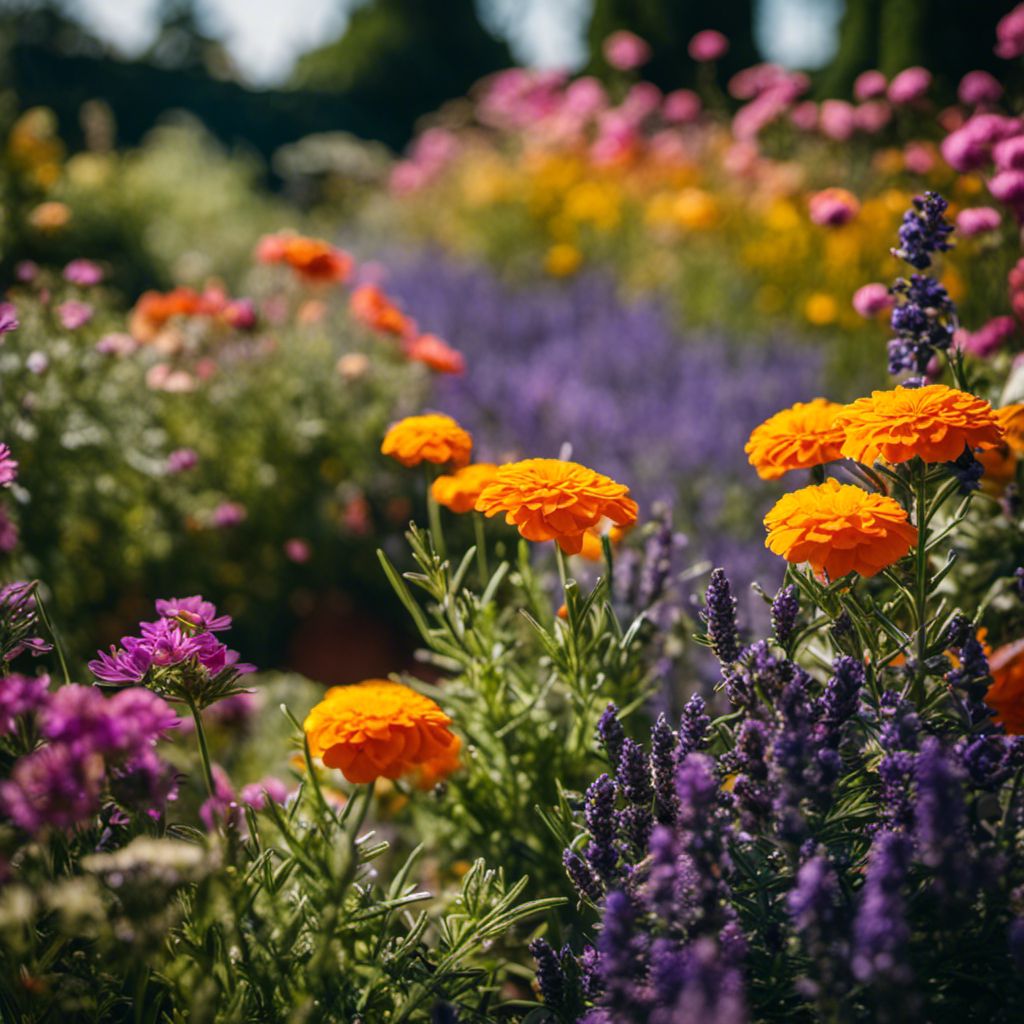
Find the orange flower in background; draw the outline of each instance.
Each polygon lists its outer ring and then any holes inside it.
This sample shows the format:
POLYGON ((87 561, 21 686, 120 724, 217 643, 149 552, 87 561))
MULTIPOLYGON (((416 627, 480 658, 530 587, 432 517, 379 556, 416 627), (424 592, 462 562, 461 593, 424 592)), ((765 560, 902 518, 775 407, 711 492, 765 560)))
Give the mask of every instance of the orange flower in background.
POLYGON ((464 375, 466 368, 465 360, 461 353, 451 347, 442 339, 432 334, 422 334, 404 343, 403 352, 407 359, 420 362, 439 372, 455 375, 464 375))
POLYGON ((332 687, 310 712, 303 725, 312 756, 321 758, 327 767, 340 769, 349 782, 357 784, 371 782, 380 777, 394 779, 432 761, 441 766, 457 758, 460 741, 446 728, 452 721, 435 702, 405 685, 384 680, 371 679, 354 685, 332 687))
POLYGON ((475 463, 458 470, 455 474, 439 476, 431 485, 431 493, 437 504, 445 507, 456 513, 464 513, 474 511, 478 497, 485 487, 494 480, 498 467, 490 463, 475 463))
POLYGON ((585 534, 606 518, 621 526, 635 523, 639 507, 628 495, 628 488, 592 470, 572 462, 538 458, 505 465, 497 470, 494 481, 485 488, 478 499, 476 509, 490 517, 504 511, 508 525, 516 525, 524 538, 533 541, 555 540, 566 554, 579 554, 583 547, 585 534))
POLYGON ((428 791, 432 789, 440 782, 446 779, 461 767, 462 763, 459 756, 461 750, 462 742, 459 737, 453 735, 454 742, 440 754, 424 762, 417 767, 414 783, 417 788, 423 791, 428 791))
POLYGON ((350 297, 350 312, 353 318, 373 329, 403 337, 408 337, 415 333, 415 322, 405 315, 397 306, 377 285, 365 284, 354 289, 350 297))
POLYGON ((833 580, 854 571, 868 578, 907 554, 911 546, 917 543, 917 529, 907 522, 907 512, 893 499, 830 479, 819 485, 809 486, 781 498, 765 517, 764 523, 769 532, 765 545, 773 552, 796 564, 808 562, 817 574, 824 570, 833 580))
POLYGON ((266 263, 282 262, 288 264, 301 277, 312 283, 342 283, 350 277, 354 264, 351 256, 321 239, 310 238, 286 231, 273 235, 263 236, 257 244, 255 255, 258 261, 266 263))
MULTIPOLYGON (((597 527, 586 532, 583 537, 583 545, 579 555, 585 560, 596 562, 601 561, 605 555, 602 540, 602 533, 597 527)), ((613 548, 617 548, 626 534, 632 529, 635 524, 629 524, 625 526, 614 526, 607 532, 613 548)))
POLYGON ((984 467, 984 476, 982 480, 982 488, 987 491, 998 493, 1016 476, 1016 469, 1019 456, 1024 453, 1024 405, 1014 404, 994 410, 994 418, 1003 431, 1003 439, 995 446, 977 453, 977 457, 984 467))
POLYGON ((996 649, 989 657, 989 668, 993 681, 985 695, 984 702, 997 712, 995 721, 1004 725, 1007 733, 1011 735, 1024 735, 1024 639, 996 649))
POLYGON ((874 391, 871 396, 859 399, 842 410, 837 417, 836 425, 845 431, 846 439, 842 447, 842 454, 870 466, 879 456, 891 463, 902 463, 919 455, 927 463, 953 461, 963 454, 965 447, 982 448, 999 444, 1003 432, 995 419, 990 403, 966 392, 938 384, 917 388, 898 387, 890 391, 874 391))
POLYGON ((179 287, 166 294, 152 290, 144 292, 139 298, 129 315, 128 326, 130 334, 140 342, 152 341, 169 320, 176 316, 194 316, 203 309, 203 297, 191 288, 179 287))
POLYGON ((744 449, 761 479, 767 480, 776 479, 789 470, 808 468, 838 459, 845 436, 843 430, 835 425, 837 415, 845 407, 822 398, 817 398, 808 403, 799 403, 774 415, 754 429, 744 449))
POLYGON ((457 467, 465 466, 469 462, 472 445, 472 437, 450 417, 442 414, 428 414, 405 418, 390 428, 385 436, 381 450, 383 454, 392 456, 404 465, 410 467, 425 461, 437 464, 452 462, 457 467))

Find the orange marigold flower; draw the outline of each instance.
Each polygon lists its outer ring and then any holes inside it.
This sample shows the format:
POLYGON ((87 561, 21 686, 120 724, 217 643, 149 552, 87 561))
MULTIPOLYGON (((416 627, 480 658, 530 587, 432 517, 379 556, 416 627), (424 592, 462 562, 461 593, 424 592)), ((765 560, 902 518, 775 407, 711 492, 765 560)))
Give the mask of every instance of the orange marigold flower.
POLYGON ((442 414, 429 414, 405 418, 390 428, 385 436, 381 450, 384 454, 392 456, 404 465, 411 467, 423 461, 439 464, 451 462, 458 467, 465 466, 469 461, 472 445, 471 436, 450 417, 442 414))
POLYGON ((1016 469, 1019 456, 1024 453, 1024 405, 1014 404, 994 410, 993 414, 996 421, 1003 431, 1003 439, 996 445, 978 453, 977 457, 984 467, 984 475, 981 488, 999 493, 1016 475, 1016 469))
POLYGON ((907 512, 893 499, 830 479, 819 485, 806 487, 781 498, 765 517, 764 523, 769 532, 765 545, 773 552, 796 564, 808 562, 817 574, 824 570, 834 580, 854 570, 866 578, 872 576, 904 556, 917 541, 917 529, 907 522, 907 512))
POLYGON ((628 488, 583 466, 562 460, 536 458, 506 465, 497 470, 494 481, 485 488, 478 499, 476 509, 490 517, 504 511, 508 525, 516 525, 524 538, 533 541, 556 540, 565 553, 578 554, 582 549, 586 532, 595 527, 606 517, 622 527, 635 522, 639 507, 628 495, 628 488))
POLYGON ((989 657, 989 668, 993 681, 985 695, 985 702, 997 712, 995 721, 1004 725, 1009 735, 1024 735, 1024 639, 997 648, 989 657))
POLYGON ((808 403, 800 403, 779 412, 754 429, 744 449, 761 479, 768 480, 775 479, 792 469, 808 468, 838 459, 845 436, 844 431, 834 423, 843 405, 819 397, 808 403))
POLYGON ((419 790, 426 791, 431 790, 440 782, 446 779, 461 767, 462 763, 459 756, 462 744, 461 738, 453 735, 454 742, 440 754, 420 764, 417 769, 414 783, 419 790))
MULTIPOLYGON (((602 539, 602 531, 597 527, 584 533, 582 550, 578 553, 583 559, 594 562, 601 561, 604 556, 604 551, 602 539)), ((607 532, 613 548, 617 548, 626 534, 632 529, 635 524, 631 523, 624 526, 614 526, 607 532)))
POLYGON ((204 297, 190 288, 178 287, 167 293, 162 293, 154 290, 144 292, 139 298, 129 315, 129 331, 135 339, 141 342, 152 341, 169 320, 175 316, 195 316, 204 310, 204 297))
POLYGON ((485 486, 492 482, 497 471, 497 466, 490 463, 475 463, 458 470, 455 474, 439 476, 433 483, 431 489, 432 496, 437 503, 457 513, 471 512, 475 509, 477 499, 485 486))
POLYGON ((327 767, 340 769, 348 781, 356 784, 371 782, 381 776, 394 779, 432 761, 441 759, 453 753, 457 757, 460 742, 447 728, 452 721, 435 702, 405 685, 384 680, 372 679, 353 685, 332 687, 311 711, 303 724, 312 757, 320 757, 327 767))
POLYGON ((376 330, 402 337, 408 337, 415 333, 415 322, 405 315, 380 288, 372 284, 364 284, 354 289, 350 297, 350 312, 354 319, 376 330))
POLYGON ((275 235, 263 236, 256 245, 256 259, 265 263, 283 262, 292 267, 298 275, 308 281, 317 283, 344 282, 350 277, 354 265, 351 256, 321 239, 305 237, 289 231, 283 231, 275 235))
POLYGON ((1003 435, 989 403, 966 392, 938 384, 917 388, 898 387, 889 391, 873 391, 871 396, 859 399, 842 410, 837 416, 836 425, 846 432, 841 454, 869 465, 880 457, 891 463, 902 463, 918 455, 927 463, 951 461, 962 455, 966 445, 973 449, 997 444, 1003 435))
POLYGON ((442 339, 432 334, 422 334, 406 342, 403 349, 406 358, 413 361, 418 361, 439 372, 457 375, 464 375, 466 368, 465 360, 461 353, 451 347, 442 339))

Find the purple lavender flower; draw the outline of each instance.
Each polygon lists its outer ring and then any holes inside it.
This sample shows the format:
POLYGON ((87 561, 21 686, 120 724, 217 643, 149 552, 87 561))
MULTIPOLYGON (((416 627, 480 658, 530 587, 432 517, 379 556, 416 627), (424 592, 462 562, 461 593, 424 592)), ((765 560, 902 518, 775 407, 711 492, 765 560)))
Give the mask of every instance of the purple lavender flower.
POLYGON ((76 330, 86 325, 94 316, 94 309, 91 304, 75 300, 69 300, 59 304, 56 308, 57 315, 63 327, 68 330, 76 330))
POLYGON ((980 481, 984 473, 984 467, 969 446, 965 446, 964 452, 955 460, 943 463, 949 471, 959 482, 957 493, 964 496, 980 488, 980 481))
POLYGON ((651 749, 650 764, 655 796, 655 817, 658 823, 669 826, 674 823, 678 804, 678 797, 675 791, 676 755, 678 739, 669 725, 665 715, 661 713, 651 731, 651 749))
POLYGON ((736 600, 733 596, 728 579, 723 568, 716 568, 712 572, 705 599, 705 608, 702 614, 707 626, 707 633, 713 651, 723 665, 733 664, 739 657, 740 651, 736 618, 736 600))
POLYGON ((17 470, 19 463, 11 457, 11 453, 9 448, 5 443, 0 443, 0 486, 9 486, 17 477, 17 470))
POLYGON ((596 905, 600 903, 604 895, 604 890, 591 868, 573 850, 567 849, 563 853, 562 862, 571 881, 582 899, 586 900, 596 905))
POLYGON ((641 610, 649 608, 663 595, 672 565, 672 555, 675 544, 675 535, 669 513, 662 513, 661 524, 657 532, 647 543, 644 555, 644 561, 639 581, 638 605, 641 610))
POLYGON ((602 774, 587 789, 584 806, 584 821, 591 838, 585 849, 586 860, 598 875, 606 881, 614 879, 619 873, 618 869, 619 853, 617 841, 617 823, 615 809, 616 785, 608 774, 602 774))
POLYGON ((12 303, 3 300, 0 304, 0 343, 2 343, 2 336, 18 328, 19 324, 16 307, 12 303))
POLYGON ((166 473, 169 475, 180 473, 192 468, 198 463, 198 453, 192 448, 185 447, 176 449, 168 454, 166 465, 166 473))
POLYGON ((63 743, 51 743, 16 761, 9 781, 0 783, 0 809, 20 828, 34 834, 47 827, 72 828, 96 813, 104 775, 103 758, 95 752, 82 754, 63 743))
POLYGON ((718 945, 712 938, 701 938, 684 951, 683 980, 681 990, 673 1005, 657 1007, 650 1017, 651 1024, 673 1024, 684 1021, 705 1024, 746 1024, 748 1018, 742 976, 738 969, 723 965, 718 945))
POLYGON ((537 962, 537 984, 544 1002, 557 1012, 563 1006, 566 996, 566 977, 557 953, 544 938, 538 938, 529 943, 528 950, 537 962))
POLYGON ((624 742, 621 759, 616 774, 616 785, 625 799, 626 805, 619 815, 619 823, 627 839, 637 851, 646 851, 652 826, 651 808, 654 795, 651 782, 648 760, 639 744, 628 738, 624 742))
POLYGON ((49 684, 49 677, 45 675, 38 677, 28 677, 15 673, 8 676, 0 676, 0 738, 15 731, 18 717, 39 711, 45 706, 49 684))
POLYGON ((597 947, 600 954, 604 985, 604 997, 602 1002, 612 1013, 627 1012, 648 1000, 643 990, 646 971, 641 948, 634 933, 635 911, 629 898, 623 892, 613 891, 607 896, 597 947))
POLYGON ((916 197, 910 210, 905 213, 899 232, 899 247, 890 251, 919 270, 931 266, 931 253, 948 251, 952 246, 948 239, 954 228, 943 217, 948 205, 942 196, 934 192, 928 192, 922 197, 916 197))
POLYGON ((698 694, 694 694, 688 701, 682 713, 679 730, 679 748, 677 754, 677 761, 681 761, 688 755, 699 751, 703 748, 707 731, 710 726, 711 720, 706 713, 706 701, 698 694))
POLYGON ((863 663, 844 655, 837 658, 833 665, 833 674, 827 682, 820 701, 821 716, 820 727, 831 742, 835 742, 836 734, 843 724, 856 713, 865 676, 863 663))
POLYGON ((788 649, 789 644, 793 637, 799 612, 799 594, 795 585, 790 585, 779 590, 772 603, 771 610, 771 617, 776 641, 781 646, 788 649))
POLYGON ((83 287, 91 287, 102 281, 104 274, 103 270, 96 262, 83 258, 78 258, 68 262, 63 271, 63 278, 70 283, 83 287))
POLYGON ((618 708, 613 704, 609 704, 600 717, 597 727, 597 735, 598 741, 605 751, 613 771, 617 771, 621 758, 625 736, 623 728, 618 718, 618 708))

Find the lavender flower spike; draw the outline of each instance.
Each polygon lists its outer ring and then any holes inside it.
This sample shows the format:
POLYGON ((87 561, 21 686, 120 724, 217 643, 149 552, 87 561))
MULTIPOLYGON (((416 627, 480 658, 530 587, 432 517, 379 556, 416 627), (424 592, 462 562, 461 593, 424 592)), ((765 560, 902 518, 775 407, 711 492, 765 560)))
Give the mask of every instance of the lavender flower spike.
POLYGON ((724 569, 719 567, 712 571, 710 582, 706 592, 704 618, 707 625, 707 634, 714 652, 723 665, 731 664, 738 659, 740 652, 736 614, 737 601, 733 596, 729 582, 724 569))

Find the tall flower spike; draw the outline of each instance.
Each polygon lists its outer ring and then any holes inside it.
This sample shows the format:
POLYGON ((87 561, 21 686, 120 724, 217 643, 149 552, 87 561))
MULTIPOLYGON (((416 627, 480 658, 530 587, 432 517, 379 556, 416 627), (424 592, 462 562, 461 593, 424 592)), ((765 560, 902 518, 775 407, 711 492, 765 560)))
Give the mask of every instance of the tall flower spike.
POLYGON ((794 635, 797 617, 799 613, 799 597, 797 587, 791 584, 778 592, 772 603, 771 610, 771 618, 776 640, 780 646, 787 647, 794 635))
POLYGON ((625 735, 622 725, 618 718, 618 708, 611 702, 600 717, 597 726, 597 735, 598 741, 605 751, 613 772, 617 771, 620 764, 625 735))
POLYGON ((678 806, 678 797, 675 790, 676 754, 678 739, 669 725, 665 715, 661 713, 651 731, 651 754, 650 758, 655 796, 655 816, 658 823, 669 826, 674 823, 678 806))
POLYGON ((932 253, 948 251, 953 245, 947 240, 954 229, 943 217, 948 204, 942 196, 934 192, 926 192, 924 196, 915 198, 910 209, 905 214, 899 232, 899 247, 891 250, 894 255, 920 270, 930 266, 932 253))
POLYGON ((729 581, 724 569, 719 567, 712 571, 710 582, 706 592, 703 616, 707 625, 707 633, 713 651, 723 665, 730 665, 738 659, 740 652, 736 614, 737 600, 733 597, 729 581))

